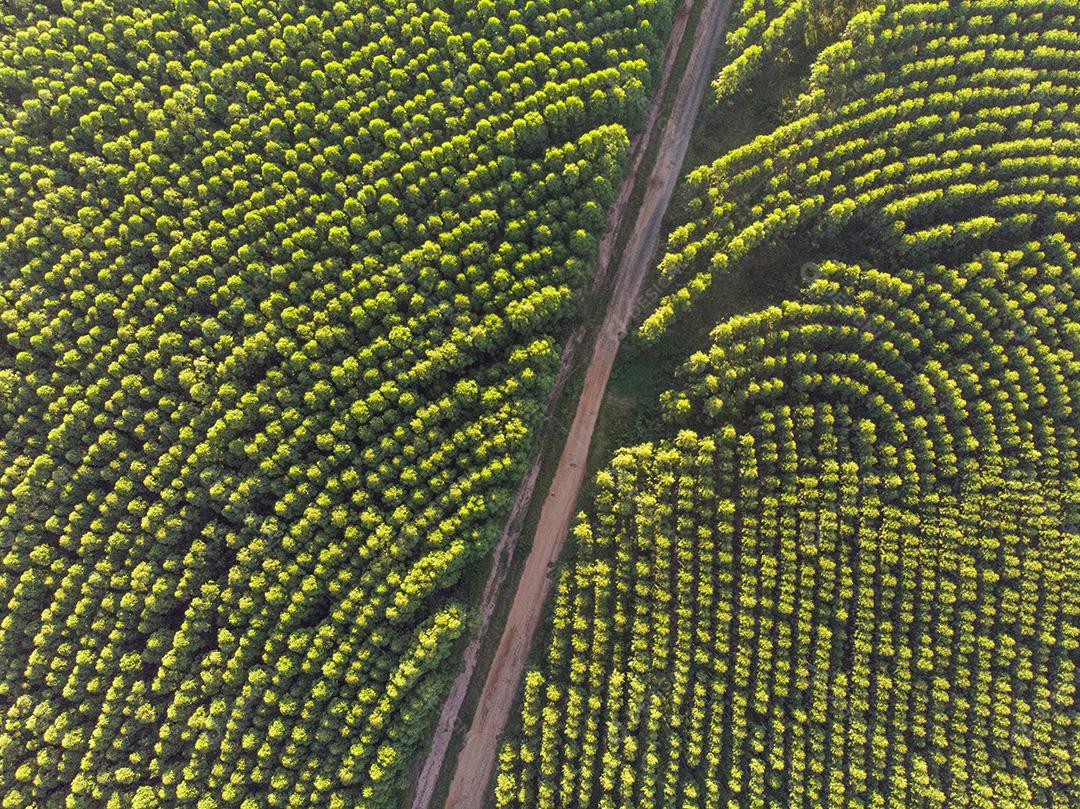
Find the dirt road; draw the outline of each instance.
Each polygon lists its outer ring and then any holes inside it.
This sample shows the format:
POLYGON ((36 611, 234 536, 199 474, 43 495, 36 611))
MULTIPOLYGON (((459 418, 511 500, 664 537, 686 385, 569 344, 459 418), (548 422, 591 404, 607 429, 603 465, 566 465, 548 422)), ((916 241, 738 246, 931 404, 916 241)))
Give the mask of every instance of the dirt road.
MULTIPOLYGON (((410 809, 428 809, 439 780, 462 706, 472 684, 480 650, 486 639, 492 616, 506 580, 523 520, 532 502, 534 488, 543 460, 543 453, 537 453, 521 483, 509 516, 492 552, 492 566, 481 595, 476 629, 463 654, 462 668, 446 696, 429 750, 416 782, 410 809)), ((657 87, 646 114, 646 120, 640 132, 632 138, 630 167, 620 187, 618 195, 608 214, 605 234, 599 245, 597 267, 589 290, 590 294, 598 294, 606 282, 614 246, 626 224, 627 207, 634 190, 644 157, 656 136, 656 124, 687 26, 692 0, 686 0, 675 15, 657 87)), ((550 441, 558 434, 554 429, 563 426, 551 424, 551 413, 572 370, 579 347, 587 332, 583 323, 573 331, 566 341, 561 357, 560 370, 546 404, 549 415, 539 432, 540 439, 550 441)))
MULTIPOLYGON (((550 586, 550 569, 562 550, 583 478, 592 435, 622 334, 630 324, 636 302, 657 251, 662 219, 677 182, 695 119, 710 78, 711 59, 717 48, 731 0, 707 0, 693 38, 692 50, 647 183, 645 195, 622 256, 612 296, 586 374, 584 386, 554 479, 540 514, 536 535, 519 583, 507 621, 456 766, 445 809, 480 809, 488 804, 487 793, 497 755, 498 738, 505 728, 550 586)), ((678 48, 669 48, 664 75, 665 83, 678 48)), ((655 124, 658 108, 651 110, 644 132, 648 133, 655 124)), ((610 258, 611 245, 601 249, 601 261, 610 258)), ((629 191, 619 197, 624 208, 629 198, 629 191)), ((423 809, 426 804, 413 802, 414 809, 423 809)))

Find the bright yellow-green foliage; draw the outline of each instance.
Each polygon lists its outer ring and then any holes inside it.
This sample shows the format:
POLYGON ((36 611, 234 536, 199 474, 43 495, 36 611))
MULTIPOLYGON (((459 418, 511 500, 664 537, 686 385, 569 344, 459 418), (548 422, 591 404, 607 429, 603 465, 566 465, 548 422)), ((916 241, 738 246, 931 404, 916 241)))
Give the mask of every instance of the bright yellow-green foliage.
POLYGON ((0 796, 3 806, 392 806, 451 670, 448 652, 465 627, 465 610, 448 598, 466 563, 483 559, 523 464, 555 363, 561 326, 586 276, 626 150, 626 125, 636 125, 670 15, 669 0, 391 1, 68 0, 41 6, 19 0, 0 11, 0 796))
POLYGON ((986 253, 953 269, 883 271, 829 263, 801 300, 735 319, 715 330, 712 347, 688 361, 686 390, 667 396, 671 420, 688 427, 674 439, 621 451, 600 477, 594 516, 577 527, 578 559, 559 581, 550 646, 541 671, 527 676, 520 741, 504 748, 496 789, 499 807, 613 806, 657 807, 924 806, 1026 809, 1077 805, 1077 656, 1080 613, 1080 492, 1075 404, 1080 398, 1080 265, 1075 246, 1056 235, 1005 254, 986 253))
MULTIPOLYGON (((695 173, 701 206, 671 242, 664 269, 702 271, 689 288, 694 294, 746 256, 782 238, 810 247, 799 299, 724 321, 683 367, 679 389, 663 396, 673 436, 619 452, 599 477, 596 503, 575 529, 578 556, 559 579, 550 644, 541 667, 526 677, 519 737, 504 747, 494 794, 499 807, 845 807, 1021 809, 1080 805, 1080 701, 1076 692, 1080 646, 1080 205, 1077 193, 1080 28, 1071 3, 893 3, 853 21, 847 37, 818 60, 812 92, 800 102, 805 117, 695 173)), ((678 316, 665 306, 647 325, 650 331, 678 316)))
POLYGON ((852 244, 858 255, 920 263, 946 249, 958 253, 1077 225, 1080 178, 1080 63, 1078 10, 1073 2, 1050 0, 1015 2, 975 1, 955 3, 891 3, 875 12, 860 14, 851 22, 846 37, 825 50, 814 65, 808 92, 798 100, 796 120, 692 172, 689 179, 697 195, 688 212, 688 222, 673 233, 660 269, 668 278, 691 272, 689 283, 666 298, 642 328, 646 337, 657 337, 677 313, 690 305, 716 278, 761 245, 796 234, 852 244))
POLYGON ((718 100, 728 100, 738 92, 746 89, 751 79, 789 52, 803 44, 809 47, 820 44, 839 32, 856 7, 862 8, 872 4, 867 0, 743 0, 731 12, 728 21, 721 69, 713 83, 713 89, 718 100))

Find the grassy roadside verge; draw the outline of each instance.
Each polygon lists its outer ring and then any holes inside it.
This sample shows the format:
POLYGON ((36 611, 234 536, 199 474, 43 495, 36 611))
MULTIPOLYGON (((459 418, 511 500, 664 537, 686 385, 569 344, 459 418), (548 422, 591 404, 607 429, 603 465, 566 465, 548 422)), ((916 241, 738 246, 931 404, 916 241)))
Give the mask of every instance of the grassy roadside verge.
MULTIPOLYGON (((736 314, 756 310, 792 296, 798 289, 799 254, 789 246, 779 245, 760 251, 752 261, 742 265, 710 288, 698 305, 682 317, 678 328, 669 330, 663 338, 650 346, 632 332, 621 345, 598 419, 589 456, 585 481, 577 503, 583 508, 594 499, 596 473, 607 463, 617 448, 653 440, 663 432, 659 394, 677 384, 676 373, 688 356, 707 345, 709 333, 719 321, 736 314)), ((800 51, 758 75, 745 92, 728 104, 718 104, 708 95, 698 112, 681 176, 779 125, 790 100, 800 91, 812 54, 800 51)), ((661 251, 669 233, 686 219, 683 213, 691 196, 686 184, 680 183, 666 212, 662 228, 661 251)), ((719 70, 719 53, 712 74, 719 70)), ((643 310, 638 321, 649 313, 643 310)))

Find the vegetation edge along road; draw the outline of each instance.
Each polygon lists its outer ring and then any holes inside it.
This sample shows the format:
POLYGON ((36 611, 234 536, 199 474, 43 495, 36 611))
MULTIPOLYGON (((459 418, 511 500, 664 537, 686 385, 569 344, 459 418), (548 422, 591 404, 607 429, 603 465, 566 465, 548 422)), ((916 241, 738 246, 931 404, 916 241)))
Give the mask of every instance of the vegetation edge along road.
MULTIPOLYGON (((730 0, 708 0, 693 36, 692 51, 679 84, 676 101, 664 129, 656 160, 652 167, 633 232, 622 254, 613 293, 589 364, 573 422, 567 437, 556 473, 542 509, 536 535, 513 598, 513 603, 462 749, 457 759, 445 809, 474 809, 483 805, 496 759, 499 738, 507 722, 550 585, 550 569, 561 551, 583 479, 592 433, 622 335, 630 325, 635 304, 659 244, 661 221, 676 186, 699 106, 709 83, 711 65, 730 6, 730 0)), ((435 785, 419 784, 417 795, 435 785)), ((435 775, 429 772, 426 777, 434 783, 435 775)), ((440 720, 439 734, 446 731, 440 720)), ((414 809, 424 806, 413 802, 414 809)))
MULTIPOLYGON (((518 490, 515 500, 491 555, 491 566, 481 591, 476 627, 463 653, 462 666, 444 700, 430 746, 414 783, 409 806, 413 809, 428 809, 436 798, 446 757, 452 743, 458 720, 471 688, 496 608, 512 566, 515 548, 533 500, 533 495, 544 459, 543 445, 553 438, 552 429, 559 426, 553 418, 568 379, 576 366, 576 357, 587 335, 587 323, 576 327, 566 339, 560 359, 560 369, 548 397, 545 420, 538 435, 536 452, 518 490)), ((589 290, 590 295, 602 293, 607 282, 612 258, 621 256, 617 248, 626 220, 626 213, 638 185, 643 161, 649 151, 667 93, 668 84, 677 65, 687 24, 691 18, 695 0, 686 0, 676 10, 664 54, 658 83, 646 113, 644 124, 631 140, 630 167, 620 186, 618 195, 608 214, 606 231, 599 245, 596 271, 589 290)))

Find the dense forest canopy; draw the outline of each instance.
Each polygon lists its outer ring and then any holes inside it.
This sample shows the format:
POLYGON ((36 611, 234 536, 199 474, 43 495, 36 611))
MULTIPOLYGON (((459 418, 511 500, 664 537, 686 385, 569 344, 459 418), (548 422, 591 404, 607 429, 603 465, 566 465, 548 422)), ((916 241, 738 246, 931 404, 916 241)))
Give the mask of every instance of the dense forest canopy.
MULTIPOLYGON (((674 288, 642 325, 645 339, 664 341, 690 312, 704 318, 710 291, 779 243, 800 245, 802 289, 795 298, 722 320, 662 399, 668 426, 654 441, 619 450, 598 475, 596 496, 574 530, 576 554, 559 579, 549 640, 540 664, 525 677, 518 732, 503 750, 494 796, 499 807, 985 807, 989 809, 1067 806, 1080 800, 1077 777, 1080 503, 1077 400, 1080 395, 1080 20, 1074 2, 888 2, 852 17, 843 34, 816 55, 790 120, 690 173, 691 196, 669 239, 659 270, 674 288)), ((772 26, 750 0, 742 8, 757 20, 731 38, 716 89, 721 101, 739 103, 776 38, 790 45, 817 3, 780 3, 789 23, 772 26)))
POLYGON ((282 2, 278 0, 65 0, 7 5, 0 18, 0 401, 0 784, 3 806, 393 806, 448 680, 448 654, 469 623, 454 587, 467 564, 484 559, 524 464, 557 360, 562 328, 591 269, 608 204, 623 170, 628 128, 638 125, 671 14, 668 0, 573 2, 282 2))

